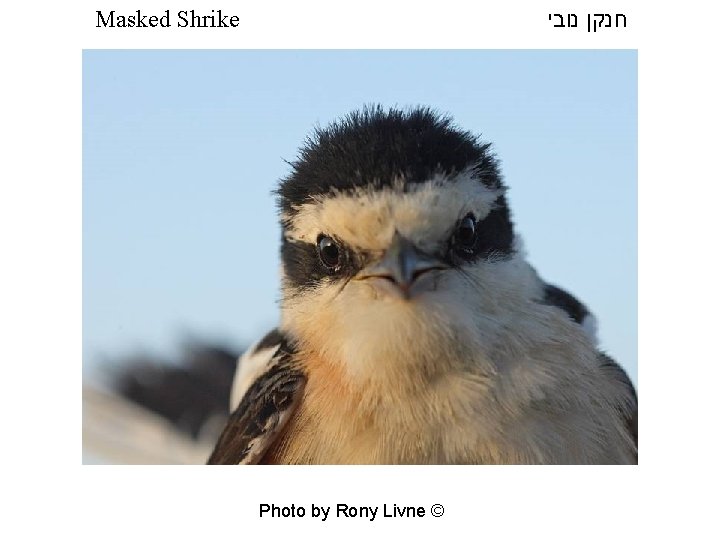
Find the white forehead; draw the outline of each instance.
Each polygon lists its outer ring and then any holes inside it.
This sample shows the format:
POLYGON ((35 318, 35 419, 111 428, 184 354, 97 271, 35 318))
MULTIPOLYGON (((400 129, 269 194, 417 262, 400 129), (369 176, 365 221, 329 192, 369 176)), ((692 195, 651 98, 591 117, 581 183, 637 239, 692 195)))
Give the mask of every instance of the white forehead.
POLYGON ((362 187, 352 191, 314 197, 313 201, 294 207, 292 215, 282 215, 288 239, 314 243, 319 234, 329 235, 342 241, 352 247, 370 250, 383 249, 390 243, 395 231, 416 242, 417 246, 431 248, 435 242, 443 241, 459 220, 471 211, 477 219, 483 219, 492 209, 498 197, 503 194, 503 189, 490 189, 468 172, 452 176, 438 175, 423 183, 406 185, 401 178, 392 186, 379 190, 362 187))

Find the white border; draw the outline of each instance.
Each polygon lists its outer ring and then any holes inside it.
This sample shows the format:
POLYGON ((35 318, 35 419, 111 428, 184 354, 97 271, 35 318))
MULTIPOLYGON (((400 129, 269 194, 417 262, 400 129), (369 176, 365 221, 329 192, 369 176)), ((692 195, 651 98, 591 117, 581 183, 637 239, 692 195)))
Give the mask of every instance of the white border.
MULTIPOLYGON (((714 388, 718 373, 715 334, 718 265, 715 256, 718 106, 716 17, 709 2, 656 2, 630 8, 617 2, 559 2, 551 6, 528 2, 421 2, 407 3, 271 2, 243 8, 239 3, 219 2, 211 7, 243 12, 250 24, 241 32, 106 32, 91 28, 91 10, 122 5, 118 2, 12 4, 4 7, 1 32, 3 57, 0 227, 4 259, 1 283, 4 375, 4 491, 13 498, 5 507, 5 527, 32 537, 67 534, 96 537, 244 537, 248 535, 391 536, 435 537, 455 531, 475 536, 513 538, 639 537, 660 534, 705 537, 713 529, 715 450, 714 388), (81 48, 296 48, 315 47, 338 48, 639 48, 639 238, 641 426, 641 465, 637 467, 397 467, 233 469, 190 467, 84 467, 80 466, 81 274, 81 48), (253 515, 260 501, 334 504, 338 502, 428 504, 436 500, 446 505, 446 517, 405 522, 387 520, 369 525, 339 519, 319 526, 303 520, 261 520, 253 515), (621 34, 562 34, 544 25, 548 12, 597 10, 627 13, 631 28, 621 34)), ((171 3, 143 2, 146 10, 171 3)))

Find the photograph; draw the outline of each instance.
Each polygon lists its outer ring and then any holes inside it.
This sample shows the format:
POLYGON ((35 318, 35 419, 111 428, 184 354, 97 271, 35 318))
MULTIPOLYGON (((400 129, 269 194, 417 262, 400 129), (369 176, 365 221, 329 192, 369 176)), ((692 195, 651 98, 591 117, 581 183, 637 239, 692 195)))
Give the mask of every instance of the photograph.
POLYGON ((82 464, 95 464, 592 465, 638 463, 638 57, 636 49, 560 50, 374 50, 84 49, 82 61, 82 464))

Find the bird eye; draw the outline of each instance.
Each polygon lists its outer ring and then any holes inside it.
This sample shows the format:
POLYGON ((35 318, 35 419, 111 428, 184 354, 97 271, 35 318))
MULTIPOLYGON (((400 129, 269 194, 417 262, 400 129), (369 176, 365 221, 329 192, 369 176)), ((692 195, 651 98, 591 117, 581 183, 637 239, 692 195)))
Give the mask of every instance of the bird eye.
POLYGON ((452 242, 453 246, 455 249, 465 253, 471 253, 474 247, 476 240, 476 223, 475 218, 472 214, 468 214, 461 220, 459 222, 453 235, 452 242))
POLYGON ((331 238, 320 234, 317 241, 317 245, 319 257, 324 266, 330 270, 335 271, 339 269, 341 261, 341 250, 337 243, 331 238))

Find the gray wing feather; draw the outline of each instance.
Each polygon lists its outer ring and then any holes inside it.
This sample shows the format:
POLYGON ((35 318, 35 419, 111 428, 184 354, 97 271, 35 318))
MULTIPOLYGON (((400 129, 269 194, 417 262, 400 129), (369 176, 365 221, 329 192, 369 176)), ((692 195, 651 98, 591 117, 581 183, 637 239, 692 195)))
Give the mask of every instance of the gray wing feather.
MULTIPOLYGON (((628 433, 633 440, 637 450, 638 438, 638 404, 637 393, 631 380, 621 366, 605 353, 599 353, 600 366, 606 374, 620 388, 625 398, 622 413, 625 420, 628 433)), ((593 316, 586 306, 574 296, 562 288, 543 282, 543 303, 556 307, 564 311, 570 319, 581 325, 591 339, 597 344, 596 330, 593 316)))

